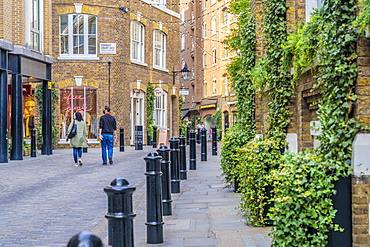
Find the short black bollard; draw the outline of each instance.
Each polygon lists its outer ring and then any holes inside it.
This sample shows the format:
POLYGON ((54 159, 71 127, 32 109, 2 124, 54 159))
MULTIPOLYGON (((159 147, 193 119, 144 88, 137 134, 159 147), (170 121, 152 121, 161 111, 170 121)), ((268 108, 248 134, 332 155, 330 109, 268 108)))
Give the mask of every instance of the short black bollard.
POLYGON ((126 179, 121 178, 117 178, 111 182, 110 186, 105 186, 104 191, 108 197, 108 212, 105 216, 108 221, 108 243, 110 246, 121 247, 134 247, 134 235, 133 218, 137 215, 133 213, 132 195, 136 188, 130 185, 126 179))
POLYGON ((167 216, 172 215, 172 202, 171 198, 170 179, 170 160, 169 162, 170 156, 170 150, 167 146, 163 145, 161 145, 161 147, 157 150, 158 154, 162 157, 161 164, 162 178, 161 176, 162 188, 162 200, 163 212, 163 216, 167 216))
POLYGON ((120 152, 124 152, 124 128, 122 127, 120 127, 120 152))
POLYGON ((186 138, 182 135, 178 138, 179 140, 179 152, 180 160, 179 158, 180 165, 179 163, 180 171, 180 179, 182 180, 186 180, 187 178, 186 158, 186 149, 185 140, 186 138))
POLYGON ((153 137, 152 144, 153 146, 151 147, 156 148, 157 148, 157 126, 153 126, 153 137))
POLYGON ((201 144, 201 130, 203 129, 199 128, 197 130, 197 135, 196 142, 197 144, 201 144))
POLYGON ((196 143, 195 132, 196 131, 192 130, 190 132, 190 139, 189 156, 189 170, 196 170, 196 143))
POLYGON ((147 146, 153 145, 151 143, 151 139, 150 134, 148 129, 147 132, 147 146))
POLYGON ((204 127, 201 131, 201 161, 207 161, 207 145, 206 134, 206 130, 204 127))
POLYGON ((217 155, 217 130, 216 126, 214 126, 210 129, 212 129, 212 155, 215 156, 217 155))
POLYGON ((186 145, 189 145, 190 143, 190 126, 187 126, 186 131, 186 145))
POLYGON ((171 193, 180 193, 180 189, 179 168, 179 162, 178 164, 179 156, 179 140, 173 137, 169 140, 170 144, 170 150, 171 172, 171 193))
POLYGON ((37 129, 33 128, 31 130, 31 157, 36 157, 36 130, 37 129))
POLYGON ((163 219, 161 188, 161 176, 162 174, 160 165, 161 159, 157 152, 151 152, 144 159, 146 163, 146 171, 145 175, 147 176, 146 181, 146 186, 147 192, 146 196, 147 204, 147 222, 145 223, 147 227, 147 244, 154 244, 163 243, 163 219))
POLYGON ((88 148, 87 147, 83 147, 82 150, 83 153, 88 153, 88 148))

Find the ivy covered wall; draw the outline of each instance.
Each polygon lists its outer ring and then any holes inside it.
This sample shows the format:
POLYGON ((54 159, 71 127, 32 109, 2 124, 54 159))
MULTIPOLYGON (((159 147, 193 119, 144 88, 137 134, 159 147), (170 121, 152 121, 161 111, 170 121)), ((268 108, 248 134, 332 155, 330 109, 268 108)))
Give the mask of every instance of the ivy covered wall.
MULTIPOLYGON (((337 192, 333 184, 341 178, 351 176, 352 145, 357 132, 367 132, 366 126, 370 108, 357 98, 364 92, 356 91, 362 87, 368 89, 370 84, 369 75, 360 65, 367 64, 368 57, 364 58, 359 57, 359 52, 364 52, 369 46, 360 51, 356 47, 363 44, 364 27, 369 25, 367 2, 362 9, 354 0, 345 1, 337 0, 324 1, 323 7, 316 10, 312 13, 310 22, 305 22, 304 2, 296 1, 265 0, 263 1, 233 1, 231 9, 239 16, 239 27, 227 42, 231 48, 239 51, 238 56, 229 67, 229 73, 238 98, 239 122, 243 122, 251 132, 241 128, 231 129, 223 140, 221 165, 223 169, 225 180, 230 183, 238 182, 241 199, 240 206, 249 223, 255 225, 265 225, 272 220, 274 224, 272 235, 274 246, 327 246, 329 232, 352 231, 333 222, 338 213, 333 204, 332 198, 337 192), (288 148, 287 134, 294 134, 299 153, 291 153, 288 148), (266 210, 268 204, 273 204, 272 210, 266 210), (272 187, 272 195, 267 190, 268 186, 272 187), (249 98, 248 105, 241 106, 249 98), (317 127, 310 128, 315 123, 317 127)), ((355 225, 353 235, 354 246, 366 246, 368 238, 357 237, 360 227, 355 225)), ((364 217, 368 216, 367 209, 354 211, 353 218, 356 225, 356 214, 362 213, 364 217)), ((357 185, 353 183, 354 199, 357 185)))

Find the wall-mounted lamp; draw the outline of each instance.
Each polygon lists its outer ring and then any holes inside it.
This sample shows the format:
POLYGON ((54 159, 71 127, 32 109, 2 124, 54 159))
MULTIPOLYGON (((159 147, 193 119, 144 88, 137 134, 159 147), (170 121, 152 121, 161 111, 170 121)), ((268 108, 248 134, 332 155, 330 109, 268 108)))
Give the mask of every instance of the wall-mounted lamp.
POLYGON ((183 69, 182 69, 179 71, 172 71, 173 75, 173 84, 175 84, 175 76, 177 73, 181 73, 181 77, 185 80, 188 80, 190 76, 190 70, 188 68, 186 63, 185 62, 183 69))

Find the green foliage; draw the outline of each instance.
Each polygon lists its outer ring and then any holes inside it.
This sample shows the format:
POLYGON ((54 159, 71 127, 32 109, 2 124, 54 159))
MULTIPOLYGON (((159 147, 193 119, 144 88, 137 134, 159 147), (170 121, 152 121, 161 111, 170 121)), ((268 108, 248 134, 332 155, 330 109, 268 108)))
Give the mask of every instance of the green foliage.
POLYGON ((243 131, 238 124, 230 127, 224 135, 222 140, 221 153, 221 160, 220 164, 223 171, 223 174, 225 181, 231 184, 235 181, 233 180, 238 176, 238 172, 235 167, 242 161, 244 157, 239 153, 239 149, 243 147, 250 140, 250 136, 243 131))
POLYGON ((270 175, 271 171, 281 163, 280 160, 282 153, 279 144, 271 139, 258 138, 250 141, 240 149, 237 150, 239 154, 238 157, 239 159, 233 172, 235 172, 236 178, 239 182, 239 187, 238 191, 241 197, 241 212, 248 217, 248 223, 259 226, 265 225, 267 219, 267 215, 264 209, 269 202, 266 190, 267 186, 271 185, 271 179, 270 175))
POLYGON ((183 104, 184 100, 182 95, 180 96, 179 97, 179 114, 180 112, 179 117, 179 125, 180 133, 181 131, 182 135, 185 135, 186 133, 186 128, 187 126, 184 121, 182 117, 182 114, 181 113, 183 108, 183 104))
POLYGON ((256 225, 264 225, 265 216, 261 213, 266 201, 265 186, 273 184, 274 190, 274 206, 269 215, 274 221, 273 240, 274 246, 327 246, 327 233, 330 229, 341 230, 339 226, 332 223, 336 212, 333 208, 331 197, 335 192, 332 183, 341 176, 348 176, 351 171, 349 165, 352 154, 352 142, 360 126, 352 117, 353 103, 357 98, 354 91, 357 74, 355 43, 359 35, 357 30, 364 31, 370 25, 370 0, 362 0, 363 7, 356 21, 356 6, 355 0, 343 1, 336 0, 325 1, 324 6, 313 13, 310 22, 298 26, 297 32, 288 35, 286 24, 287 3, 282 0, 263 0, 264 9, 262 22, 265 52, 255 65, 255 35, 253 15, 248 11, 249 1, 235 1, 229 6, 233 12, 239 15, 239 25, 226 43, 233 49, 238 50, 238 56, 228 68, 233 85, 238 97, 238 114, 240 123, 230 129, 223 140, 221 164, 226 181, 232 183, 234 179, 239 179, 242 212, 249 216, 249 223, 256 225), (286 130, 289 123, 289 101, 294 95, 295 84, 304 72, 311 69, 318 82, 313 86, 322 93, 319 103, 318 118, 322 126, 322 133, 319 137, 320 147, 314 152, 294 154, 287 153, 283 155, 278 151, 285 146, 286 130), (255 134, 253 114, 255 106, 253 101, 257 90, 269 99, 268 106, 267 132, 261 140, 251 140, 255 134))
POLYGON ((330 229, 339 230, 339 226, 333 223, 333 218, 336 212, 333 208, 333 204, 331 198, 335 193, 332 182, 336 177, 330 172, 333 168, 330 163, 324 160, 322 155, 318 155, 309 151, 305 153, 285 153, 280 165, 279 169, 272 171, 271 176, 271 181, 274 181, 274 206, 270 215, 274 221, 273 237, 273 246, 327 246, 327 234, 330 229))
POLYGON ((355 21, 354 24, 359 27, 360 31, 360 32, 364 32, 365 30, 370 31, 370 0, 361 0, 359 1, 361 9, 359 16, 355 21))
POLYGON ((254 18, 249 8, 249 1, 245 0, 238 1, 234 0, 230 6, 230 12, 238 16, 238 26, 225 42, 228 46, 228 48, 237 51, 239 55, 229 64, 228 69, 232 85, 235 91, 238 101, 237 107, 238 113, 237 123, 228 129, 222 140, 221 162, 221 166, 223 170, 223 174, 226 182, 233 183, 234 179, 238 176, 237 166, 243 158, 238 150, 251 140, 255 135, 255 122, 254 118, 255 106, 254 98, 255 94, 255 89, 251 79, 250 72, 255 64, 255 52, 256 42, 254 18))
POLYGON ((213 117, 217 131, 217 138, 220 138, 221 137, 222 129, 222 116, 221 109, 220 111, 219 109, 214 112, 213 117))
MULTIPOLYGON (((40 146, 43 141, 42 127, 43 97, 43 83, 41 83, 36 86, 35 98, 38 104, 38 108, 39 114, 40 119, 39 126, 37 126, 37 134, 38 146, 40 146)), ((51 94, 52 100, 51 105, 52 109, 52 119, 51 117, 52 123, 52 130, 53 145, 54 147, 57 143, 58 139, 58 129, 56 125, 55 124, 55 112, 58 102, 59 97, 55 89, 55 83, 51 83, 51 94)))
POLYGON ((146 124, 149 137, 152 138, 153 136, 153 124, 154 120, 153 116, 154 110, 154 97, 155 97, 154 93, 154 89, 153 85, 149 82, 148 83, 146 95, 147 104, 146 108, 147 112, 146 124))

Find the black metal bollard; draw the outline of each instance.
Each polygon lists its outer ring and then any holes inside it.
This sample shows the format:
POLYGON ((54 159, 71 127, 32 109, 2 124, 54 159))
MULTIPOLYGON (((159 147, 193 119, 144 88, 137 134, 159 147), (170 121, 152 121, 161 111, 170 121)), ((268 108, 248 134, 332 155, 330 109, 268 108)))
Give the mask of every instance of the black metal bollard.
POLYGON ((161 184, 161 177, 162 173, 160 170, 160 164, 161 158, 157 152, 151 152, 144 159, 146 162, 146 171, 145 175, 147 176, 146 180, 147 196, 146 194, 147 206, 147 222, 145 223, 147 227, 147 244, 154 244, 163 243, 163 223, 162 207, 161 184))
POLYGON ((207 148, 206 144, 207 146, 206 134, 206 130, 204 127, 201 131, 201 161, 207 161, 207 148))
POLYGON ((157 126, 153 126, 153 138, 152 142, 153 148, 157 148, 157 126))
POLYGON ((180 193, 180 189, 179 168, 179 162, 178 164, 179 156, 179 140, 173 137, 169 140, 170 144, 170 150, 171 170, 171 193, 180 193))
POLYGON ((187 126, 186 131, 186 145, 189 145, 190 143, 190 126, 187 126))
POLYGON ((192 130, 190 132, 190 140, 189 157, 189 170, 196 170, 196 143, 195 132, 196 131, 192 130))
POLYGON ((37 129, 33 128, 31 130, 31 156, 29 157, 36 157, 36 130, 37 129))
POLYGON ((217 130, 216 126, 213 126, 212 129, 212 155, 215 156, 217 155, 217 130))
POLYGON ((170 156, 170 150, 167 146, 163 145, 161 145, 161 147, 157 150, 158 154, 162 157, 161 164, 162 177, 161 178, 162 192, 162 196, 163 216, 165 216, 172 215, 172 202, 171 198, 170 179, 170 160, 169 162, 170 156))
POLYGON ((198 128, 197 131, 197 135, 196 142, 197 144, 201 144, 201 128, 198 128))
POLYGON ((134 235, 133 218, 137 215, 133 213, 132 195, 136 188, 130 185, 126 179, 121 178, 117 178, 111 182, 110 185, 105 187, 104 190, 108 197, 108 212, 105 216, 108 221, 108 244, 112 246, 119 247, 134 247, 134 235))
POLYGON ((83 147, 82 150, 83 153, 88 153, 88 148, 87 147, 83 147))
POLYGON ((186 180, 187 178, 186 158, 186 147, 185 140, 186 138, 182 135, 178 138, 179 140, 179 154, 180 162, 179 160, 180 174, 180 179, 182 180, 186 180))
POLYGON ((120 127, 120 152, 124 152, 124 128, 122 127, 120 127))
POLYGON ((149 132, 149 130, 147 130, 147 146, 153 145, 151 143, 151 138, 149 132))

